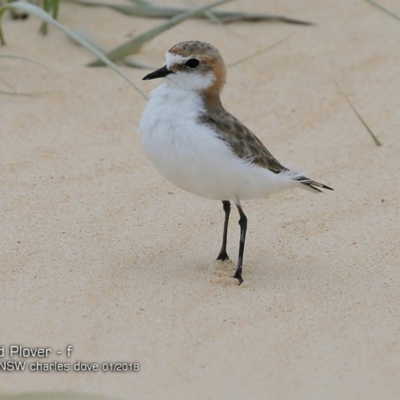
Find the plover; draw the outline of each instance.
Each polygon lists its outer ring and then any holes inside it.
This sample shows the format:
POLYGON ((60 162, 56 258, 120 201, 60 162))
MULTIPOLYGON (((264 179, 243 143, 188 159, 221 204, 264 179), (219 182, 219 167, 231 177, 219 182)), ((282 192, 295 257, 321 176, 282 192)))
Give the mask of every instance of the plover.
POLYGON ((205 198, 222 201, 225 215, 222 244, 217 260, 229 260, 226 248, 231 201, 235 204, 239 212, 240 238, 238 260, 234 277, 242 284, 242 267, 247 225, 247 218, 241 206, 241 200, 256 198, 264 198, 280 190, 299 187, 307 189, 316 193, 321 192, 320 188, 332 190, 330 187, 310 179, 282 165, 252 132, 221 105, 220 94, 226 79, 226 67, 218 50, 210 44, 198 41, 185 41, 175 45, 165 54, 166 62, 163 67, 145 76, 143 80, 165 78, 165 83, 154 90, 143 112, 139 127, 142 137, 142 146, 154 165, 165 178, 180 188, 205 198))

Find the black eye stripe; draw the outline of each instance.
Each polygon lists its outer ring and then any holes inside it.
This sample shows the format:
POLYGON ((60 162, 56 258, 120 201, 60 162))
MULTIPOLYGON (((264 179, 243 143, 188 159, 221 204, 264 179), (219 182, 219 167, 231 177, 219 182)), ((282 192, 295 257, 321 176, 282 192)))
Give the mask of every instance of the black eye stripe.
POLYGON ((189 59, 185 64, 187 67, 191 68, 195 68, 199 65, 200 61, 198 59, 192 58, 193 59, 189 59))

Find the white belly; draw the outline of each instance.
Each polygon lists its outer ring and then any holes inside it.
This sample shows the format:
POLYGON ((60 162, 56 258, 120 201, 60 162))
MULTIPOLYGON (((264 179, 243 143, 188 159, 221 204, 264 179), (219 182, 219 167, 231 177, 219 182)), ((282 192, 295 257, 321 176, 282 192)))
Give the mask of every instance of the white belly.
POLYGON ((215 133, 208 127, 197 122, 198 114, 204 111, 201 98, 198 94, 169 87, 162 85, 154 91, 143 113, 139 128, 143 136, 142 144, 145 151, 161 174, 167 179, 182 189, 206 198, 224 200, 236 200, 263 197, 282 189, 293 186, 293 182, 287 174, 277 174, 237 158, 228 145, 217 137, 215 133))

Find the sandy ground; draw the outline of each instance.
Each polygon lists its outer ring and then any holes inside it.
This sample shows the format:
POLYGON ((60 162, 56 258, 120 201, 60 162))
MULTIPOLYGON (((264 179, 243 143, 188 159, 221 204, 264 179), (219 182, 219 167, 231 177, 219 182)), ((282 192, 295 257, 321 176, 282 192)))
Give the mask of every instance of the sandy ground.
MULTIPOLYGON (((0 372, 0 394, 65 390, 124 399, 398 399, 400 391, 399 219, 400 89, 399 22, 363 1, 255 1, 239 1, 225 7, 285 15, 315 22, 313 27, 263 23, 220 26, 203 21, 188 21, 145 45, 136 59, 156 67, 163 65, 163 53, 177 42, 194 38, 216 44, 228 64, 261 50, 291 35, 285 42, 263 54, 230 69, 223 97, 224 106, 249 126, 281 162, 306 171, 309 176, 335 188, 334 192, 319 196, 298 190, 243 204, 249 223, 244 269, 245 283, 239 288, 232 278, 235 264, 215 262, 222 234, 223 214, 221 204, 193 196, 174 187, 158 174, 141 150, 137 126, 146 101, 110 69, 84 67, 94 57, 54 29, 45 38, 37 34, 38 19, 16 22, 3 18, 7 45, 0 54, 26 56, 46 65, 50 70, 23 61, 1 58, 1 90, 13 90, 24 95, 0 94, 0 149, 1 343, 6 349, 5 361, 10 345, 51 348, 54 352, 47 359, 27 358, 26 362, 69 363, 140 362, 141 372, 0 372), (378 148, 334 84, 336 80, 383 144, 378 148), (70 359, 66 357, 66 345, 74 346, 70 359)), ((68 28, 84 28, 109 48, 161 22, 153 20, 137 20, 103 9, 90 9, 62 3, 60 19, 68 28)), ((239 231, 236 212, 232 213, 228 252, 234 260, 237 256, 239 231)), ((161 82, 140 82, 145 70, 122 69, 148 93, 161 82)), ((394 0, 381 3, 400 15, 400 5, 394 0)))

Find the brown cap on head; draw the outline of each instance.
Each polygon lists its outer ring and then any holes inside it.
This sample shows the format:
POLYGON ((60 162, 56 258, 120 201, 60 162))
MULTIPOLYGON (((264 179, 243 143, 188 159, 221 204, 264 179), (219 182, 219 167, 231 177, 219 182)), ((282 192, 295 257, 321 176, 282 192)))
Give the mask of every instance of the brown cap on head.
POLYGON ((168 51, 172 53, 178 54, 184 57, 189 57, 187 56, 202 54, 211 56, 218 57, 222 60, 222 58, 218 50, 212 45, 208 43, 199 41, 185 41, 176 44, 168 51))

